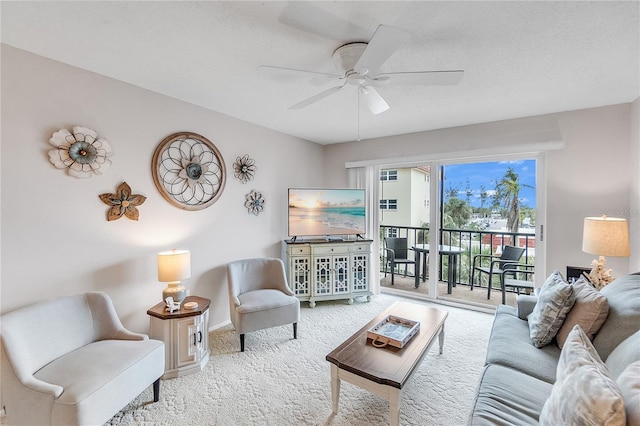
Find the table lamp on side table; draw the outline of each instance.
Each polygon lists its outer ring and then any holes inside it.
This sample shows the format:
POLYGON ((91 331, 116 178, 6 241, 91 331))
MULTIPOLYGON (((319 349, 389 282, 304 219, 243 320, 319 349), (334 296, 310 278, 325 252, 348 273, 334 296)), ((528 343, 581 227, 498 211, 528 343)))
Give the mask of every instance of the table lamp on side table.
POLYGON ((181 285, 181 280, 187 279, 191 277, 190 251, 186 250, 174 250, 158 253, 158 280, 161 282, 167 282, 168 286, 163 291, 162 297, 164 301, 168 297, 172 297, 175 302, 180 303, 186 298, 186 288, 181 285))
POLYGON ((584 221, 582 251, 591 254, 598 255, 599 259, 591 261, 593 268, 589 274, 589 278, 598 290, 610 283, 614 278, 611 273, 611 269, 607 270, 605 256, 615 256, 624 257, 630 255, 630 250, 627 220, 620 218, 612 218, 604 215, 601 217, 586 217, 584 221))

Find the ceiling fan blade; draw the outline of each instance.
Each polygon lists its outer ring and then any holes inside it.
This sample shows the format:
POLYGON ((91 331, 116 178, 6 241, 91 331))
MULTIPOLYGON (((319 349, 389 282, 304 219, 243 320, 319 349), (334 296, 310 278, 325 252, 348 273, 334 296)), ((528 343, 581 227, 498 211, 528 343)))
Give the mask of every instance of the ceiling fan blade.
POLYGON ((373 81, 380 79, 385 83, 397 85, 457 85, 464 75, 464 71, 460 70, 450 70, 448 71, 433 71, 411 72, 383 73, 376 75, 373 81))
POLYGON ((336 86, 319 93, 309 98, 289 107, 289 109, 300 109, 312 104, 324 98, 329 96, 345 87, 346 82, 340 86, 336 86))
POLYGON ((310 78, 310 83, 316 86, 319 86, 328 82, 343 79, 345 76, 334 74, 288 68, 274 66, 262 65, 258 67, 258 71, 261 73, 278 76, 302 78, 310 78))
POLYGON ((410 34, 400 29, 394 27, 379 25, 363 53, 354 67, 355 71, 363 75, 369 74, 374 75, 382 65, 395 51, 409 40, 410 34))
POLYGON ((376 115, 390 109, 389 105, 386 102, 382 97, 373 87, 367 86, 361 86, 361 93, 364 95, 363 98, 367 106, 374 115, 376 115))

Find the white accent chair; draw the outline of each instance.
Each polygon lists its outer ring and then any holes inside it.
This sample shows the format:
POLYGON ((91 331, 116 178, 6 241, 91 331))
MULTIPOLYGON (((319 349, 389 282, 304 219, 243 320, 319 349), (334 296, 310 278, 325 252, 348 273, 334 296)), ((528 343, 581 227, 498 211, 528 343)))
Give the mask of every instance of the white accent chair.
POLYGON ((293 337, 297 339, 297 324, 299 320, 300 304, 298 299, 287 285, 283 261, 276 258, 256 258, 235 261, 227 264, 230 314, 231 321, 240 337, 241 352, 244 352, 245 344, 245 333, 267 328, 289 324, 293 324, 293 337))
POLYGON ((152 384, 155 402, 159 397, 159 381, 164 372, 164 342, 150 339, 146 335, 131 332, 124 328, 108 295, 100 292, 90 292, 39 303, 2 315, 2 397, 8 425, 99 425, 104 423, 152 384))

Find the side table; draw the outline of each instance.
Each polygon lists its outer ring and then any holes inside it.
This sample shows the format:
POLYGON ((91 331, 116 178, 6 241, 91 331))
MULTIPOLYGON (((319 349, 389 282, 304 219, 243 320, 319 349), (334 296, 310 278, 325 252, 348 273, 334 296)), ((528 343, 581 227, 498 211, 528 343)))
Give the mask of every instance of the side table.
POLYGON ((162 378, 167 379, 201 371, 209 360, 208 331, 208 323, 210 299, 194 296, 188 296, 184 300, 180 309, 171 313, 166 308, 165 302, 161 302, 149 309, 147 313, 150 317, 150 338, 165 341, 165 373, 162 378), (199 303, 197 309, 186 309, 182 306, 188 302, 194 302, 199 303))

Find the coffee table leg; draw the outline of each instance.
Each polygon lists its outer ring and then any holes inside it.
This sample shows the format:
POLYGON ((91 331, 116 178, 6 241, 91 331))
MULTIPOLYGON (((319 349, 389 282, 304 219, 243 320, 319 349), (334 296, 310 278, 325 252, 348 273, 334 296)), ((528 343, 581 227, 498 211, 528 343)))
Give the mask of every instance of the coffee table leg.
POLYGON ((399 426, 399 416, 400 408, 399 404, 402 397, 402 391, 396 388, 392 388, 390 392, 389 397, 390 421, 390 426, 399 426))
POLYGON ((338 368, 335 364, 331 364, 331 387, 332 395, 333 415, 337 414, 338 410, 339 401, 340 385, 340 380, 338 376, 338 368))
POLYGON ((438 337, 439 339, 439 354, 442 354, 443 352, 443 348, 445 335, 444 324, 443 325, 438 337))

